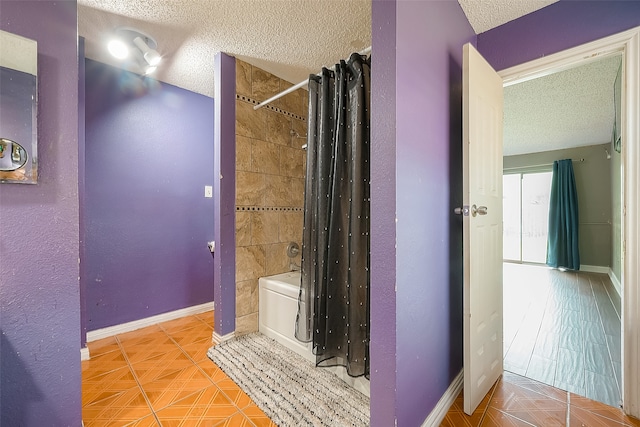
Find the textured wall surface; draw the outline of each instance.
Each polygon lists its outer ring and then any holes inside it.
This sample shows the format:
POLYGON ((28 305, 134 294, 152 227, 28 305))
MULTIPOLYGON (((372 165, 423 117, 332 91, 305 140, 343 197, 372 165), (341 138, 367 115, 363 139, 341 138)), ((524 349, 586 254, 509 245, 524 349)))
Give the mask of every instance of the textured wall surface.
POLYGON ((460 150, 461 144, 461 122, 462 46, 476 37, 457 2, 398 2, 395 6, 395 21, 389 3, 373 2, 373 53, 372 82, 387 75, 374 89, 372 112, 374 116, 372 174, 372 349, 372 425, 392 425, 393 419, 387 402, 376 405, 378 392, 395 403, 393 410, 399 427, 421 425, 462 367, 461 224, 454 223, 451 203, 461 198, 460 150), (386 358, 394 339, 394 333, 378 325, 388 320, 377 317, 390 312, 384 295, 393 289, 396 285, 395 319, 395 364, 379 366, 374 359, 376 353, 386 358), (395 397, 375 378, 379 375, 395 384, 395 397), (381 95, 389 90, 396 92, 389 105, 381 95), (378 262, 396 271, 395 278, 381 269, 378 262), (389 209, 377 210, 383 204, 395 206, 395 219, 389 209), (395 153, 395 166, 381 156, 395 153), (386 62, 379 66, 375 59, 379 54, 386 62), (390 188, 394 176, 386 173, 395 168, 395 185, 390 188), (395 36, 395 45, 388 44, 386 38, 395 36), (395 220, 395 239, 389 226, 395 220), (395 66, 395 77, 389 68, 395 66), (377 229, 384 233, 376 236, 377 229), (395 123, 387 121, 395 117, 395 123))
POLYGON ((78 248, 78 108, 77 6, 75 1, 52 2, 1 1, 0 6, 0 29, 35 40, 38 44, 39 95, 38 126, 39 181, 37 185, 0 184, 0 356, 1 364, 0 395, 1 407, 0 424, 4 426, 79 426, 81 422, 80 404, 81 384, 79 328, 80 324, 78 248))
POLYGON ((25 180, 31 180, 38 175, 33 176, 32 167, 33 161, 32 142, 35 133, 37 139, 37 131, 34 127, 34 113, 33 100, 37 93, 37 77, 32 74, 5 67, 0 67, 0 123, 0 137, 8 139, 14 142, 11 146, 5 146, 3 155, 0 159, 0 167, 4 170, 15 168, 11 153, 15 143, 25 148, 28 154, 26 163, 16 171, 4 172, 0 170, 0 179, 25 180))
POLYGON ((80 302, 80 312, 81 316, 80 331, 81 347, 86 348, 87 317, 86 300, 86 280, 82 279, 86 277, 86 227, 85 191, 85 138, 86 131, 85 120, 85 80, 86 75, 85 70, 84 39, 80 36, 78 39, 78 108, 78 183, 79 213, 79 252, 80 302))
POLYGON ((371 336, 370 355, 370 419, 372 427, 384 427, 394 425, 397 414, 396 397, 396 276, 396 140, 396 52, 396 1, 373 0, 372 5, 371 111, 371 229, 370 244, 371 248, 370 303, 370 332, 371 336))
POLYGON ((87 305, 87 327, 90 331, 208 302, 213 300, 213 259, 207 248, 207 241, 214 240, 214 198, 204 198, 204 185, 213 185, 213 115, 214 99, 162 83, 91 60, 86 60, 86 88, 85 103, 86 125, 85 148, 86 169, 85 184, 85 277, 87 305))
POLYGON ((478 50, 497 71, 561 51, 623 31, 640 25, 640 2, 613 0, 580 1, 563 0, 478 35, 478 50))
MULTIPOLYGON (((302 248, 302 232, 306 152, 301 148, 306 142, 307 127, 308 95, 307 90, 299 89, 258 110, 253 110, 254 104, 268 98, 290 87, 289 83, 255 66, 236 59, 236 333, 241 334, 258 330, 258 278, 290 271, 286 249, 289 242, 296 242, 302 248)), ((301 261, 299 255, 292 260, 299 266, 301 261)))
POLYGON ((461 134, 461 99, 451 100, 451 92, 462 85, 462 45, 475 39, 475 35, 457 2, 399 2, 397 10, 397 98, 402 101, 397 108, 397 183, 396 187, 397 227, 397 350, 398 426, 419 425, 427 416, 462 367, 462 296, 461 287, 462 251, 452 252, 452 246, 462 235, 461 223, 454 231, 450 222, 458 219, 452 214, 451 197, 461 190, 460 158, 461 134), (420 325, 420 331, 415 331, 415 325, 420 325))
POLYGON ((215 155, 214 168, 214 199, 215 203, 214 230, 216 237, 216 246, 214 259, 215 305, 215 334, 222 336, 235 332, 235 214, 235 100, 236 96, 235 83, 236 78, 235 65, 235 59, 221 52, 214 56, 216 80, 214 144, 215 155))

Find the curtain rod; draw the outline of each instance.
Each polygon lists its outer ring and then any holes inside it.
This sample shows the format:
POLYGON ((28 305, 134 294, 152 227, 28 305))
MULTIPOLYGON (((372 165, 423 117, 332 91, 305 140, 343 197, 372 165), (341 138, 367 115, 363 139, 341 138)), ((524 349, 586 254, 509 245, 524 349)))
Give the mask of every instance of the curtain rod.
MULTIPOLYGON (((553 163, 547 163, 545 164, 530 165, 522 166, 516 166, 507 168, 503 168, 503 170, 514 170, 519 169, 536 168, 549 166, 553 166, 553 163)), ((580 158, 578 159, 572 159, 571 158, 572 162, 576 162, 581 163, 585 161, 585 159, 584 158, 580 158)))
MULTIPOLYGON (((257 110, 278 99, 308 84, 309 78, 303 81, 261 102, 252 108, 255 110, 257 110)), ((372 51, 371 46, 357 53, 363 55, 369 54, 372 51)), ((328 69, 334 70, 335 65, 328 69)))

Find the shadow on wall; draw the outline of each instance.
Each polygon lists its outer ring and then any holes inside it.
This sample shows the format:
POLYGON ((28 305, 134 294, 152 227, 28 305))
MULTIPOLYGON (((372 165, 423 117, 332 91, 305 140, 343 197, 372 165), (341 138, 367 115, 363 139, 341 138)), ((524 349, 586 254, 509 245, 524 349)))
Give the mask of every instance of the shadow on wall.
MULTIPOLYGON (((4 333, 0 330, 0 425, 5 426, 23 426, 30 425, 28 415, 32 404, 43 400, 44 396, 38 389, 29 373, 26 369, 20 357, 4 333)), ((48 413, 52 416, 49 420, 51 425, 60 425, 59 421, 55 418, 55 410, 48 413)))
POLYGON ((449 113, 450 117, 449 136, 449 177, 450 187, 448 212, 450 213, 449 226, 449 259, 450 263, 449 280, 449 321, 450 325, 449 350, 450 357, 449 374, 450 378, 454 378, 459 372, 462 367, 463 345, 463 241, 462 215, 454 215, 453 210, 457 207, 462 206, 463 201, 462 150, 463 131, 462 126, 462 68, 451 55, 449 61, 449 113))

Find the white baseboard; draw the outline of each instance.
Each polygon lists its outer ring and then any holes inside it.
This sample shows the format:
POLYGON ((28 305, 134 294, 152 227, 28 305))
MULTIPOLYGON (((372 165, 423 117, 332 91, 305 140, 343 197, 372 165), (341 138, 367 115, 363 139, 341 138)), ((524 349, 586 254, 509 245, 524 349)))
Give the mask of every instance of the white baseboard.
POLYGON ((87 347, 80 349, 81 357, 81 361, 91 360, 90 359, 90 355, 89 348, 87 347))
POLYGON ((622 288, 621 284, 619 280, 611 268, 610 270, 609 268, 608 275, 612 283, 618 294, 618 296, 622 297, 622 288))
POLYGON ((450 408, 459 394, 463 387, 463 370, 458 374, 454 379, 429 415, 423 423, 421 427, 425 427, 440 426, 450 408))
POLYGON ((233 338, 235 336, 235 332, 233 332, 220 336, 217 332, 216 334, 215 329, 212 334, 212 342, 219 344, 223 342, 233 338))
POLYGON ((580 271, 598 273, 608 274, 609 270, 609 266, 599 266, 585 265, 581 265, 580 267, 580 271))
POLYGON ((100 329, 93 331, 87 332, 87 342, 91 342, 123 333, 132 331, 155 324, 187 316, 201 313, 215 309, 214 308, 214 302, 209 302, 199 305, 185 308, 173 311, 126 323, 100 329))

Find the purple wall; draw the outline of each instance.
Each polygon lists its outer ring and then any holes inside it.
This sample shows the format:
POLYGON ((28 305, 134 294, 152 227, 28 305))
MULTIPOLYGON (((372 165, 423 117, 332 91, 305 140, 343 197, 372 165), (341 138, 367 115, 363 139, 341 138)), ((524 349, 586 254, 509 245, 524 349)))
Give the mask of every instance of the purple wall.
POLYGON ((87 307, 87 330, 94 330, 143 318, 213 300, 213 259, 205 244, 214 238, 214 198, 204 198, 204 185, 213 185, 213 99, 150 79, 142 79, 137 75, 96 61, 86 60, 85 111, 86 118, 84 199, 85 245, 85 275, 82 279, 85 286, 87 307))
POLYGON ((79 426, 81 422, 80 399, 81 392, 80 345, 78 330, 80 323, 78 248, 78 115, 77 2, 0 1, 0 29, 38 41, 39 100, 38 129, 39 179, 37 185, 0 184, 0 313, 1 407, 0 424, 4 426, 79 426))
POLYGON ((530 14, 478 35, 478 50, 497 71, 608 36, 640 25, 640 1, 580 1, 562 0, 530 14))
POLYGON ((216 105, 215 125, 215 131, 214 198, 216 206, 215 223, 215 233, 217 237, 214 261, 214 276, 216 285, 215 294, 215 333, 221 337, 235 331, 235 194, 235 102, 236 90, 235 59, 223 53, 217 53, 214 61, 216 105))
POLYGON ((370 299, 371 343, 370 347, 371 423, 373 427, 393 426, 396 415, 396 254, 395 250, 396 234, 395 212, 396 208, 396 47, 396 3, 390 1, 374 0, 372 6, 372 31, 371 144, 371 267, 370 299))
MULTIPOLYGON (((85 122, 85 40, 83 37, 79 37, 78 42, 78 66, 79 70, 78 87, 78 188, 79 206, 85 207, 85 132, 86 129, 85 122)), ((86 281, 82 279, 86 276, 86 253, 85 236, 86 232, 85 219, 86 209, 80 207, 79 214, 79 255, 80 261, 79 265, 80 289, 80 308, 81 318, 80 331, 81 347, 86 348, 87 317, 86 302, 86 281)))
POLYGON ((372 58, 383 58, 372 69, 373 96, 372 111, 374 115, 372 166, 372 211, 379 213, 372 217, 372 365, 372 426, 392 425, 393 419, 386 404, 378 401, 378 392, 388 398, 389 390, 377 384, 377 375, 385 381, 395 381, 395 416, 399 427, 421 425, 462 367, 462 274, 461 225, 452 214, 453 205, 461 200, 461 123, 462 45, 475 39, 475 35, 457 2, 396 2, 394 19, 390 3, 374 1, 372 23, 374 47, 372 58), (374 359, 378 355, 384 359, 391 350, 396 352, 396 362, 383 367, 374 359), (397 287, 394 312, 385 314, 394 283, 397 287), (375 326, 380 322, 391 322, 394 314, 396 319, 395 333, 375 326))

